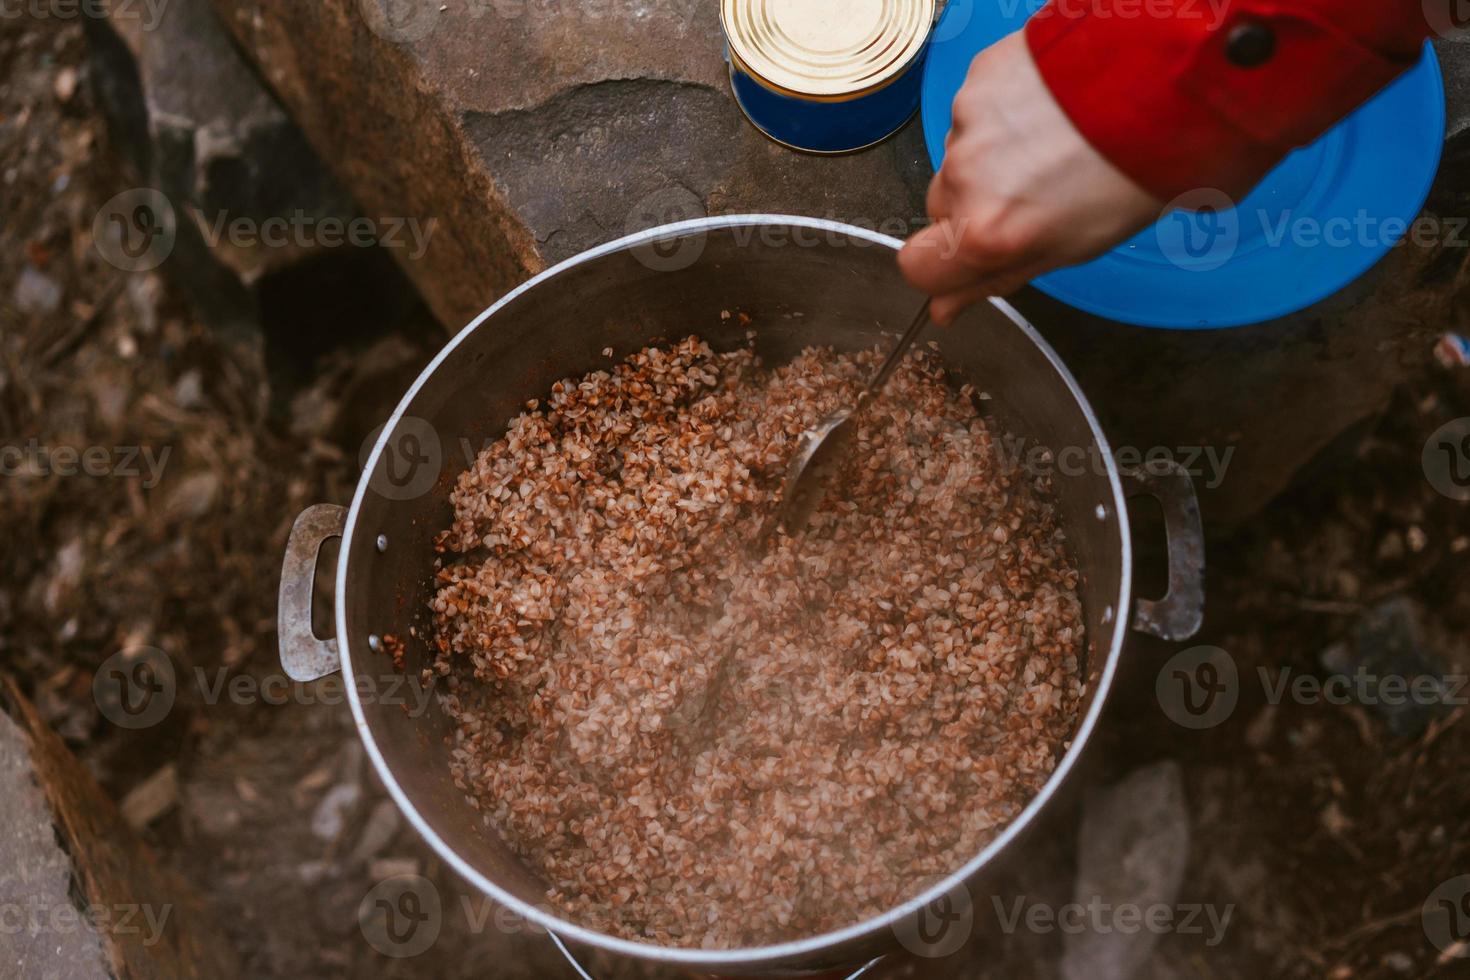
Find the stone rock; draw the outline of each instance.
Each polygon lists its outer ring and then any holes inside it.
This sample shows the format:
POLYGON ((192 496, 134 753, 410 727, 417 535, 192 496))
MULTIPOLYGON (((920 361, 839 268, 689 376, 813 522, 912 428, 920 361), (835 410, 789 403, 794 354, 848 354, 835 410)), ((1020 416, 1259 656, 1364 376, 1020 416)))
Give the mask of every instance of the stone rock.
POLYGON ((369 868, 369 877, 375 880, 381 880, 400 875, 413 875, 421 873, 421 864, 417 858, 409 857, 386 857, 371 861, 369 868))
POLYGON ((499 295, 546 265, 638 228, 710 213, 790 210, 906 231, 921 217, 929 170, 917 125, 867 153, 841 157, 800 156, 768 140, 746 124, 729 95, 716 0, 651 4, 638 0, 574 3, 475 2, 443 5, 422 0, 342 0, 290 6, 252 0, 215 0, 224 19, 365 213, 436 219, 440 228, 421 260, 396 255, 439 318, 455 330, 499 295))
MULTIPOLYGON (((1466 155, 1470 152, 1470 54, 1464 50, 1463 37, 1452 40, 1436 41, 1435 48, 1443 69, 1447 101, 1446 157, 1441 169, 1450 168, 1463 163, 1466 155)), ((1461 194, 1470 193, 1470 185, 1466 181, 1464 168, 1460 168, 1458 177, 1449 188, 1461 194)))
POLYGON ((389 246, 414 250, 434 229, 393 222, 374 223, 361 214, 222 25, 209 0, 173 0, 159 5, 106 0, 106 18, 84 17, 89 53, 87 78, 135 186, 109 201, 94 226, 102 256, 130 271, 129 296, 136 304, 156 271, 168 277, 202 319, 235 343, 237 357, 263 360, 270 384, 271 414, 280 421, 292 396, 321 356, 395 330, 418 330, 429 319, 410 283, 386 252, 389 246), (138 219, 138 205, 144 204, 157 250, 136 266, 118 241, 138 219))
POLYGON ((211 470, 203 470, 188 475, 171 488, 164 504, 164 512, 170 520, 195 520, 202 517, 212 509, 221 489, 221 479, 218 473, 211 470))
POLYGON ((1413 972, 1414 962, 1410 956, 1400 951, 1395 951, 1384 955, 1382 959, 1382 965, 1395 973, 1408 974, 1413 972))
POLYGON ((1085 802, 1079 843, 1078 872, 1073 901, 1081 906, 1109 909, 1092 928, 1067 933, 1060 973, 1067 980, 1127 980, 1147 963, 1160 937, 1145 927, 1129 932, 1111 919, 1123 907, 1146 911, 1153 905, 1175 906, 1188 860, 1190 841, 1189 818, 1181 772, 1177 763, 1170 759, 1133 772, 1118 783, 1092 796, 1085 802))
POLYGON ((311 821, 312 832, 319 838, 325 841, 332 841, 339 837, 343 832, 349 819, 357 806, 362 794, 360 785, 354 782, 335 785, 327 792, 314 811, 311 821))
POLYGON ((374 806, 350 855, 350 861, 365 863, 370 861, 383 851, 396 835, 401 823, 401 817, 396 805, 391 799, 384 798, 379 800, 374 806))
POLYGON ((89 18, 88 31, 94 82, 111 125, 137 174, 169 199, 182 234, 178 249, 186 254, 202 243, 210 257, 246 286, 276 268, 295 263, 315 247, 290 240, 281 247, 248 246, 216 233, 222 222, 242 219, 256 224, 300 212, 313 217, 353 218, 353 206, 293 123, 235 47, 207 0, 171 0, 149 18, 142 4, 110 3, 106 19, 89 18))
POLYGON ((48 910, 73 908, 69 895, 71 868, 67 853, 56 842, 49 808, 41 788, 31 779, 28 749, 24 733, 4 713, 0 713, 0 817, 6 827, 0 873, 0 904, 9 909, 38 909, 40 929, 6 929, 0 932, 0 958, 15 975, 90 980, 108 980, 111 976, 101 936, 94 922, 83 920, 64 930, 51 926, 48 910))
POLYGON ((1348 696, 1377 714, 1393 736, 1417 736, 1437 717, 1447 714, 1455 692, 1449 679, 1452 673, 1426 639, 1423 608, 1407 597, 1396 597, 1371 608, 1355 623, 1349 635, 1323 650, 1319 659, 1324 670, 1330 675, 1329 684, 1336 682, 1348 691, 1348 696))
POLYGON ((205 836, 222 839, 231 838, 241 826, 244 819, 241 796, 229 786, 200 780, 186 787, 184 794, 185 812, 191 823, 205 836))
MULTIPOLYGON (((929 167, 917 124, 866 152, 834 158, 798 154, 770 142, 745 122, 729 94, 716 0, 525 3, 514 0, 329 0, 291 5, 258 0, 213 0, 223 20, 365 213, 438 222, 422 256, 393 252, 444 326, 456 331, 504 292, 551 263, 638 228, 708 213, 791 212, 840 219, 903 235, 921 224, 929 167)), ((1382 410, 1392 389, 1422 360, 1468 290, 1462 249, 1445 245, 1396 247, 1372 273, 1341 294, 1287 319, 1239 330, 1175 332, 1129 327, 1087 316, 1027 290, 1016 303, 1061 352, 1090 396, 1115 446, 1168 448, 1182 461, 1200 447, 1230 458, 1222 473, 1203 470, 1197 478, 1206 519, 1218 528, 1247 519, 1313 463, 1346 457, 1333 451, 1342 435, 1382 410)), ((1468 45, 1441 45, 1451 96, 1450 145, 1430 206, 1447 215, 1465 214, 1468 45)))
POLYGON ((12 681, 0 680, 0 815, 6 830, 0 838, 0 906, 6 910, 5 928, 0 928, 0 973, 46 980, 194 980, 205 977, 227 980, 238 975, 233 950, 199 897, 173 872, 165 870, 125 823, 124 819, 84 767, 48 727, 12 681))
POLYGON ((141 830, 174 808, 179 801, 179 782, 177 768, 174 763, 168 763, 135 787, 125 796, 119 805, 125 821, 135 829, 141 830))
POLYGON ((61 286, 53 279, 30 265, 25 265, 15 285, 13 296, 15 307, 20 313, 36 313, 49 314, 59 308, 62 296, 61 286))

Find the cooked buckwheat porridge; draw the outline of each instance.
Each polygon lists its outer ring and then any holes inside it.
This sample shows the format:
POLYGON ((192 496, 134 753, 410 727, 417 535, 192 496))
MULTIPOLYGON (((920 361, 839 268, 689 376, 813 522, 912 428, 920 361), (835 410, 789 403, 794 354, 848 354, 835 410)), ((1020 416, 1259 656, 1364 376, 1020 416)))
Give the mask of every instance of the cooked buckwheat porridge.
POLYGON ((810 349, 785 366, 764 368, 749 348, 719 354, 693 336, 670 347, 645 349, 613 367, 555 384, 545 402, 532 402, 456 483, 453 524, 436 539, 441 555, 432 612, 444 701, 458 726, 451 770, 470 803, 549 886, 548 901, 574 921, 624 937, 675 946, 717 948, 763 944, 817 934, 883 912, 971 858, 1019 813, 1054 768, 1078 719, 1083 634, 1077 580, 1046 484, 1003 455, 969 388, 950 386, 932 354, 913 356, 859 422, 855 449, 832 477, 838 486, 804 530, 757 543, 801 431, 852 401, 878 356, 810 349))

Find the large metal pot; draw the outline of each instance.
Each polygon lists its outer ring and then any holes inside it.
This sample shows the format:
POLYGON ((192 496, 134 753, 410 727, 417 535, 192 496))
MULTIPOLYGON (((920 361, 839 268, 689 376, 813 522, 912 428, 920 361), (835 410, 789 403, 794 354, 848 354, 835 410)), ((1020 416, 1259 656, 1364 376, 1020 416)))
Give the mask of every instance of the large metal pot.
POLYGON ((718 951, 664 948, 603 935, 545 911, 544 889, 483 822, 451 780, 444 741, 452 726, 436 705, 416 719, 359 682, 386 670, 385 635, 408 639, 405 669, 416 675, 426 662, 426 644, 409 636, 431 593, 434 533, 449 524, 448 486, 530 397, 543 396, 556 380, 595 369, 652 342, 698 333, 715 347, 737 347, 755 329, 757 350, 774 363, 814 343, 852 350, 882 343, 907 322, 922 299, 903 283, 893 259, 901 242, 863 229, 810 218, 732 215, 652 229, 594 249, 537 276, 496 303, 452 340, 411 386, 373 446, 350 508, 319 504, 300 515, 288 544, 280 596, 281 657, 287 674, 303 682, 342 669, 359 733, 377 772, 411 824, 464 880, 564 940, 703 972, 729 975, 813 972, 868 962, 894 944, 894 926, 958 885, 983 886, 1077 765, 1102 712, 1129 627, 1169 639, 1186 639, 1199 625, 1202 602, 1202 543, 1193 487, 1183 471, 1120 473, 1088 402, 1064 365, 1032 327, 1000 299, 978 306, 947 331, 933 331, 950 371, 986 391, 1002 426, 1051 451, 1063 524, 1081 572, 1090 682, 1080 725, 1051 779, 1005 832, 953 874, 903 906, 840 931, 767 947, 718 951), (1127 498, 1143 493, 1161 501, 1170 540, 1170 588, 1163 600, 1134 602, 1127 498), (311 588, 320 545, 335 535, 343 538, 335 579, 336 640, 319 640, 311 631, 311 588))

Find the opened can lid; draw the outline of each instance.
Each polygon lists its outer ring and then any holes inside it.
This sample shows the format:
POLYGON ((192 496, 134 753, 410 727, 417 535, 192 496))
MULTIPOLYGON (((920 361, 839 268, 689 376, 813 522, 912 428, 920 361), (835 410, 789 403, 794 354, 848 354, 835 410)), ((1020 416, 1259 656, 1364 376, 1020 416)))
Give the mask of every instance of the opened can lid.
POLYGON ((923 49, 934 20, 935 0, 722 0, 722 20, 732 55, 747 72, 765 84, 799 95, 824 98, 851 96, 880 86, 898 76, 923 49))

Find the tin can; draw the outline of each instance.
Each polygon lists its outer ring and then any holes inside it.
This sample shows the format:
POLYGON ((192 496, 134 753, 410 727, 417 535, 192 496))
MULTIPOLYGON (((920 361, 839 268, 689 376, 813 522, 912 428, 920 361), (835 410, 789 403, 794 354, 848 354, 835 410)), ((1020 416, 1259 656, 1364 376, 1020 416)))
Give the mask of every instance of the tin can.
POLYGON ((850 152, 875 144, 900 129, 918 110, 925 54, 935 17, 936 0, 721 0, 721 14, 727 45, 733 95, 748 119, 766 135, 787 146, 804 151, 828 154, 850 152))

